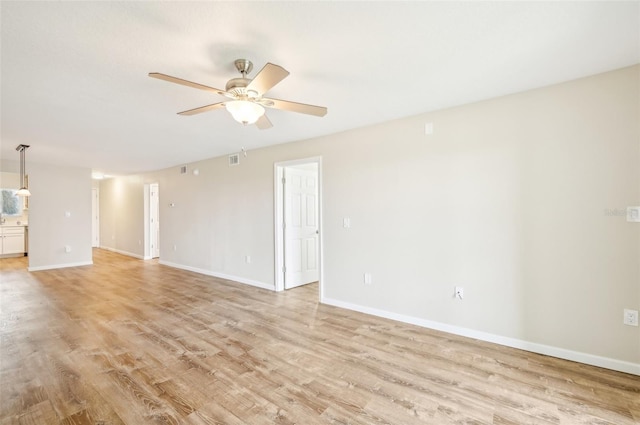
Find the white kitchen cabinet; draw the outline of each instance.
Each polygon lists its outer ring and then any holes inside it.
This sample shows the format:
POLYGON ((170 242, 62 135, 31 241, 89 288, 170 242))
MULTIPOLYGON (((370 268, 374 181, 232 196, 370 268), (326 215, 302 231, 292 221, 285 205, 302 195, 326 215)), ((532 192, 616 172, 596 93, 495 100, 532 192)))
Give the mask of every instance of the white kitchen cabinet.
POLYGON ((0 230, 1 248, 0 255, 22 255, 26 252, 25 247, 25 226, 2 226, 0 230))

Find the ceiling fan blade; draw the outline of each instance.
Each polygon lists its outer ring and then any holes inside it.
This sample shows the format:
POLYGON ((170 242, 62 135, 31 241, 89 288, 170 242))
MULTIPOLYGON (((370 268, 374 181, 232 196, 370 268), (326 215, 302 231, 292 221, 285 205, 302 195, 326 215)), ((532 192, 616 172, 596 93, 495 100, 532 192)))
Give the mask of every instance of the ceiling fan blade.
POLYGON ((273 127, 272 123, 271 122, 266 115, 267 114, 263 114, 256 122, 255 124, 258 128, 262 130, 267 129, 273 127))
POLYGON ((289 72, 277 65, 268 62, 255 77, 247 87, 247 91, 254 91, 261 95, 265 93, 289 75, 289 72))
POLYGON ((275 99, 267 98, 261 98, 265 101, 264 106, 289 111, 322 117, 326 115, 327 111, 326 107, 312 105, 294 102, 275 99))
POLYGON ((148 74, 150 77, 174 83, 198 89, 213 92, 222 95, 228 94, 223 90, 218 89, 197 83, 175 77, 160 73, 153 72, 148 74))
POLYGON ((225 103, 223 102, 219 102, 221 103, 217 103, 204 106, 184 111, 177 113, 180 115, 193 115, 205 112, 216 109, 220 109, 225 107, 225 103))

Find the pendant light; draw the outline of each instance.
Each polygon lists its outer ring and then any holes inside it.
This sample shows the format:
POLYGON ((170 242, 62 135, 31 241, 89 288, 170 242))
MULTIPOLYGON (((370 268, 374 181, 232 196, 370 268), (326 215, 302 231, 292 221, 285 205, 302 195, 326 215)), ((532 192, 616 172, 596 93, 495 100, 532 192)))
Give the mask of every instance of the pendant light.
POLYGON ((21 188, 17 192, 17 196, 30 196, 31 194, 25 184, 25 152, 29 145, 22 144, 18 146, 17 145, 16 150, 20 152, 20 180, 21 188))

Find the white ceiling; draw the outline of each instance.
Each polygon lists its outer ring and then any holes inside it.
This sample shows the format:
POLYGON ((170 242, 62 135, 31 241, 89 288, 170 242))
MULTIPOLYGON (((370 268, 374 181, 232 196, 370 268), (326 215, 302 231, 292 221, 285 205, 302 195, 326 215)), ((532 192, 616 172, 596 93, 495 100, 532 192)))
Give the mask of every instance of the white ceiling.
POLYGON ((49 2, 1 1, 1 158, 18 160, 17 144, 31 144, 26 161, 88 167, 114 175, 154 170, 247 149, 305 139, 556 83, 640 63, 640 2, 238 2, 49 2), (292 74, 269 92, 268 96, 329 107, 327 116, 321 118, 274 110, 266 112, 275 127, 261 131, 254 126, 242 127, 224 109, 193 116, 177 116, 176 112, 224 100, 217 95, 147 77, 148 72, 160 72, 223 89, 227 80, 239 75, 232 64, 236 58, 247 58, 254 62, 253 76, 267 61, 283 66, 292 74))

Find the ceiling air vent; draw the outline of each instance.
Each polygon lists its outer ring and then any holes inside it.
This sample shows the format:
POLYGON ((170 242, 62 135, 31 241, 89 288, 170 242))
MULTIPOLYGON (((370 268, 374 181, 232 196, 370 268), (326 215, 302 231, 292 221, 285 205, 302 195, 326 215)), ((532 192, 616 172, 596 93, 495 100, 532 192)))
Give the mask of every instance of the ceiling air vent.
POLYGON ((186 174, 187 172, 187 166, 181 166, 180 169, 180 174, 186 174))
POLYGON ((239 154, 237 153, 235 154, 229 155, 229 166, 232 166, 239 165, 240 159, 239 154))

